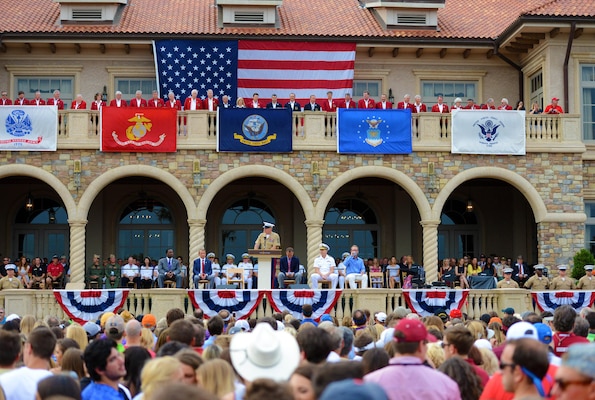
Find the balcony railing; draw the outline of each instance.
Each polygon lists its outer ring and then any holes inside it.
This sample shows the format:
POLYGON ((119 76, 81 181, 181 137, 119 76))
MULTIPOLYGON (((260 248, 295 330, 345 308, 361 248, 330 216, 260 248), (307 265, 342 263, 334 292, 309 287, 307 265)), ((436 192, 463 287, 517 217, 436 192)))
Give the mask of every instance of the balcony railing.
MULTIPOLYGON (((581 139, 580 115, 563 114, 558 116, 548 115, 526 115, 526 152, 585 152, 585 147, 581 139)), ((294 112, 292 120, 293 144, 294 150, 337 151, 337 119, 335 113, 315 112, 294 112)), ((97 111, 83 110, 60 110, 58 149, 99 149, 99 115, 97 111)), ((202 111, 178 112, 177 127, 178 138, 177 143, 178 149, 203 149, 216 150, 216 112, 202 111)), ((412 143, 414 151, 451 151, 451 114, 425 113, 412 115, 412 143)))

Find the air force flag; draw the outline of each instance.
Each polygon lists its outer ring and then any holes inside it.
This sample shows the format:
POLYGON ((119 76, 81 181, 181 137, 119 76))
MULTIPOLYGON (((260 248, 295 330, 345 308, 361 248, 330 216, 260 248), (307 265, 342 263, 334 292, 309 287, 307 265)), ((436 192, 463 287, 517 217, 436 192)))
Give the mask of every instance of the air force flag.
POLYGON ((252 152, 292 152, 292 111, 286 108, 278 109, 253 109, 249 108, 233 109, 218 108, 218 136, 217 151, 252 152))
POLYGON ((408 154, 412 152, 411 124, 411 110, 349 109, 339 108, 338 113, 337 131, 338 141, 338 152, 357 154, 367 153, 390 154, 408 154))
POLYGON ((525 155, 526 151, 525 132, 525 111, 495 110, 453 110, 452 115, 451 133, 452 153, 473 154, 525 155))

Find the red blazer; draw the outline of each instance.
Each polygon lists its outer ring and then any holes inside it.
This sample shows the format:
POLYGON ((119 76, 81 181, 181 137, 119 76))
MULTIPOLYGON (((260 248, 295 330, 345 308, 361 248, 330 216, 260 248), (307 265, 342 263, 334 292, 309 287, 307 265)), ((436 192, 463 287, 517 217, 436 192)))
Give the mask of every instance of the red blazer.
POLYGON ((494 110, 497 108, 494 106, 490 106, 486 104, 482 104, 481 107, 481 109, 486 110, 490 109, 494 110))
MULTIPOLYGON (((392 103, 390 102, 386 102, 386 109, 392 109, 393 107, 392 103)), ((383 109, 382 102, 378 102, 377 104, 376 102, 376 108, 379 109, 383 109)))
MULTIPOLYGON (((112 107, 118 107, 116 101, 116 99, 112 99, 110 102, 109 106, 112 107)), ((125 100, 123 99, 121 99, 119 108, 127 107, 127 104, 125 100)))
MULTIPOLYGON (((191 97, 187 97, 184 104, 184 110, 186 111, 190 111, 190 108, 192 99, 191 97)), ((197 97, 196 100, 196 109, 202 109, 202 103, 201 99, 197 97)))
POLYGON ((46 101, 42 99, 39 99, 39 104, 36 103, 38 102, 34 99, 32 99, 28 101, 28 105, 34 106, 41 105, 45 105, 46 103, 46 101))
POLYGON ((336 110, 338 107, 338 103, 333 99, 332 98, 330 106, 329 103, 328 99, 323 99, 325 100, 321 100, 320 107, 321 105, 321 110, 327 112, 336 112, 336 110))
POLYGON ((505 107, 501 106, 497 108, 500 110, 512 110, 512 106, 508 105, 504 106, 505 107))
POLYGON ((1 104, 0 105, 0 106, 5 105, 11 105, 13 104, 11 99, 6 99, 4 100, 0 99, 1 104))
POLYGON ((257 103, 257 106, 255 107, 254 102, 251 98, 250 100, 245 100, 246 106, 247 108, 265 108, 261 102, 260 99, 257 103))
POLYGON ((142 108, 147 107, 147 102, 145 99, 141 99, 140 103, 140 107, 138 104, 136 98, 134 98, 129 101, 129 107, 138 107, 142 108))
POLYGON ((64 110, 64 102, 60 99, 57 100, 57 101, 53 98, 51 98, 47 100, 46 104, 49 105, 57 105, 58 110, 64 110))
MULTIPOLYGON (((96 101, 93 101, 91 104, 91 110, 99 110, 99 109, 98 105, 96 101)), ((101 106, 102 107, 106 106, 106 102, 100 100, 99 102, 101 106)))
POLYGON ((415 113, 416 111, 416 110, 412 103, 408 103, 406 104, 403 102, 399 102, 397 105, 397 109, 411 109, 412 113, 415 113))
POLYGON ((360 99, 358 102, 358 104, 357 108, 364 109, 366 108, 371 109, 375 108, 375 101, 371 98, 369 98, 368 101, 368 106, 366 107, 364 99, 360 99))
POLYGON ((28 105, 29 103, 29 101, 25 98, 24 97, 21 102, 21 99, 17 98, 14 102, 14 105, 28 105))
MULTIPOLYGON (((427 108, 425 104, 423 103, 421 103, 419 112, 427 112, 427 108)), ((417 107, 415 103, 413 103, 412 106, 412 113, 417 113, 417 107)))
MULTIPOLYGON (((208 104, 208 98, 205 98, 202 102, 202 108, 206 110, 208 110, 209 109, 208 104)), ((213 111, 217 111, 218 103, 219 105, 218 99, 213 98, 213 111)))
POLYGON ((479 105, 475 104, 471 105, 473 106, 464 106, 463 109, 472 110, 477 110, 482 108, 479 105))
POLYGON ((349 104, 349 107, 346 106, 346 101, 344 101, 344 100, 339 103, 338 108, 350 108, 354 109, 358 107, 357 106, 356 102, 352 99, 349 104))
POLYGON ((81 102, 78 108, 76 108, 76 100, 73 100, 71 104, 71 109, 78 109, 85 110, 87 108, 86 103, 85 101, 81 101, 81 102))
POLYGON ((155 99, 151 98, 153 99, 148 100, 147 103, 147 107, 152 108, 157 108, 164 107, 164 100, 160 98, 157 99, 157 106, 155 103, 155 99))
MULTIPOLYGON (((431 112, 440 112, 440 110, 438 104, 436 104, 432 106, 431 112)), ((444 102, 443 104, 442 113, 447 113, 449 112, 449 108, 444 102)))
POLYGON ((172 106, 171 102, 169 100, 165 102, 164 103, 164 107, 167 108, 172 108, 177 110, 181 110, 182 107, 181 104, 180 100, 177 100, 177 98, 172 106))

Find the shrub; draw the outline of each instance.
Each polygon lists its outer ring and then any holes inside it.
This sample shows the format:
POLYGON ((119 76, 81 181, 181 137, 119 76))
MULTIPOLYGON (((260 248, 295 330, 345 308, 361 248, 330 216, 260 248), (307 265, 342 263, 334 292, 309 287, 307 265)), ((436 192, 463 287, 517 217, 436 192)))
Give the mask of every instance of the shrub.
POLYGON ((581 249, 580 251, 576 253, 573 259, 574 265, 571 274, 572 278, 579 279, 585 275, 584 268, 585 265, 595 264, 595 258, 589 250, 585 249, 581 249))

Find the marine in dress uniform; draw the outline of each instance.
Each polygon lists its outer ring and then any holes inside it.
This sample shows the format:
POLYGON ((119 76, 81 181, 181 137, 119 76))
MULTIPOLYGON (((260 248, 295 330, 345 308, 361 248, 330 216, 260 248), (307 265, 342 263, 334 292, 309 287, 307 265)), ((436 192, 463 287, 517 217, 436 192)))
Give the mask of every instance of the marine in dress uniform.
POLYGON ((573 278, 566 275, 567 265, 558 265, 559 277, 554 278, 550 284, 550 290, 572 290, 577 289, 573 278))
POLYGON ((511 289, 513 288, 518 289, 519 287, 518 283, 516 281, 512 280, 512 275, 513 269, 511 268, 505 268, 503 271, 504 275, 504 279, 498 282, 497 287, 498 289, 503 288, 507 289, 511 289))
POLYGON ((276 249, 280 249, 280 236, 276 233, 271 230, 275 225, 268 222, 263 222, 263 231, 256 240, 255 244, 254 249, 260 249, 267 250, 276 249))
POLYGON ((540 264, 534 266, 535 274, 526 281, 524 285, 525 288, 537 291, 541 291, 549 289, 549 282, 548 278, 543 276, 544 265, 540 264))
POLYGON ((577 285, 577 289, 586 290, 595 290, 595 277, 592 276, 592 272, 594 267, 593 265, 586 265, 584 266, 585 272, 586 274, 578 281, 577 285))
POLYGON ((21 279, 15 275, 17 268, 15 264, 9 264, 5 266, 7 276, 3 277, 0 281, 0 290, 11 289, 22 289, 23 285, 21 279))

